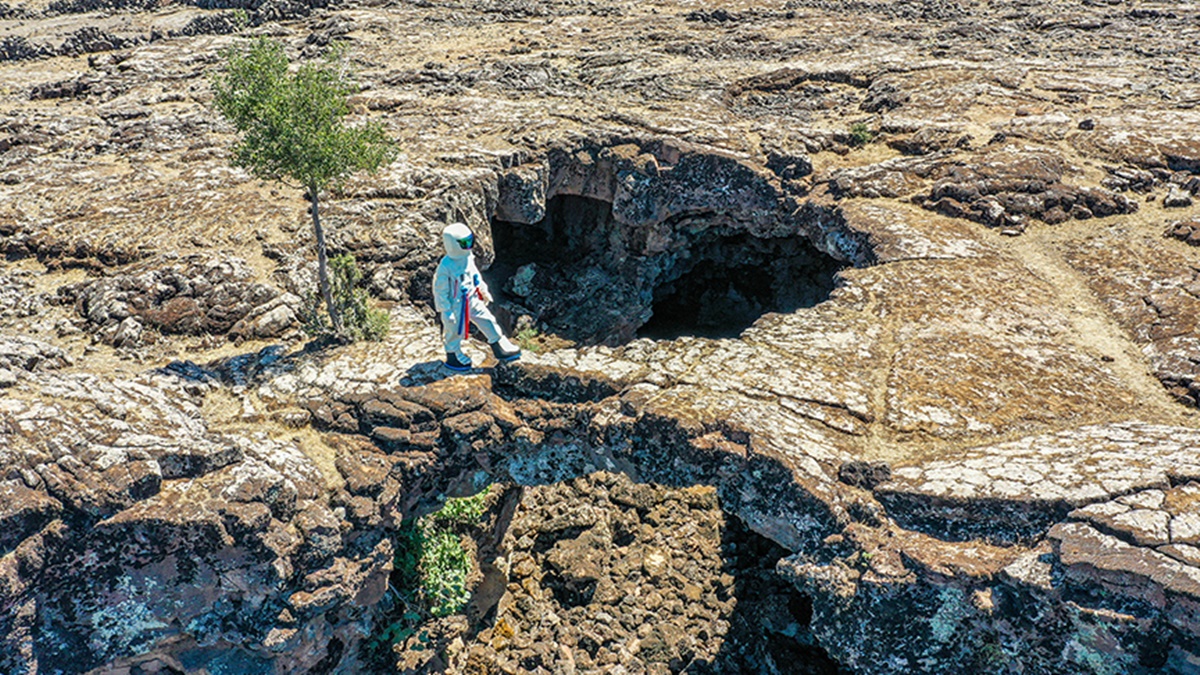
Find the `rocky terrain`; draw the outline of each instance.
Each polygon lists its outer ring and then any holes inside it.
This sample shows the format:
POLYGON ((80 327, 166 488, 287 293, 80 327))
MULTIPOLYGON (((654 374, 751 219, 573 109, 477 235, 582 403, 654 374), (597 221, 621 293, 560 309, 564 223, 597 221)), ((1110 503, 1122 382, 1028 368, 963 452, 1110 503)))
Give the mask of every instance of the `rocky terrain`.
MULTIPOLYGON (((482 555, 481 567, 490 574, 508 578, 509 587, 487 593, 487 574, 465 616, 451 618, 432 628, 436 649, 406 650, 405 669, 431 671, 439 668, 467 672, 574 671, 578 672, 715 673, 740 672, 832 674, 838 667, 813 644, 806 628, 812 613, 806 598, 774 572, 774 562, 787 552, 721 513, 714 488, 696 486, 677 490, 632 483, 626 475, 603 473, 511 493, 506 497, 517 505, 501 540, 482 555)), ((420 635, 408 639, 420 644, 420 635)))
POLYGON ((447 622, 436 660, 399 645, 396 668, 472 672, 770 672, 1200 673, 1200 263, 1200 5, 1135 0, 594 2, 585 0, 143 2, 118 0, 0 3, 0 623, 0 673, 365 673, 392 571, 397 524, 494 483, 525 491, 511 523, 480 566, 474 611, 447 622), (296 59, 313 59, 340 40, 361 85, 353 115, 383 121, 402 153, 378 175, 356 177, 330 194, 325 214, 334 253, 353 252, 393 328, 384 342, 324 347, 306 342, 297 317, 316 270, 302 191, 230 168, 232 131, 212 109, 208 77, 222 49, 253 35, 275 36, 296 59), (442 226, 457 219, 476 230, 501 317, 531 347, 519 363, 494 368, 482 343, 467 346, 481 368, 448 378, 428 291, 442 226))

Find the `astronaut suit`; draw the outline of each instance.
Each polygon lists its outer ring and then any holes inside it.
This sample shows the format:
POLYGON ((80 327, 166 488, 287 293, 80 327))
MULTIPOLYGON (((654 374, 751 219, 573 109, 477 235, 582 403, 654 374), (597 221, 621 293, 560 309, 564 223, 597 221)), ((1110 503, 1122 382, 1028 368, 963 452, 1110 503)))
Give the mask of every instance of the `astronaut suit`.
POLYGON ((518 347, 505 337, 488 307, 493 299, 475 264, 473 253, 474 235, 464 223, 452 223, 443 230, 443 243, 446 254, 440 261, 434 274, 433 287, 434 302, 442 322, 447 368, 459 371, 469 370, 472 366, 471 360, 461 349, 463 340, 469 338, 472 323, 484 334, 492 348, 493 353, 499 361, 506 362, 518 359, 521 353, 518 347))

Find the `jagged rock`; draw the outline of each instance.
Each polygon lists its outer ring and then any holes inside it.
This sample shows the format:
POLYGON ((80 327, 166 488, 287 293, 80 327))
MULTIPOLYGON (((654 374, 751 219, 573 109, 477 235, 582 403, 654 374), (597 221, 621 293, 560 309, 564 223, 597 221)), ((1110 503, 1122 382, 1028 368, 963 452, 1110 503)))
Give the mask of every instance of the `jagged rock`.
POLYGON ((1166 208, 1182 208, 1191 206, 1193 201, 1191 195, 1178 186, 1172 185, 1168 190, 1167 194, 1163 199, 1163 206, 1166 208))
POLYGON ((836 171, 830 177, 829 185, 832 193, 838 197, 894 198, 908 196, 919 190, 936 169, 939 163, 923 158, 917 159, 899 158, 861 167, 857 167, 836 171))
POLYGON ((31 60, 49 57, 53 55, 53 49, 45 45, 41 45, 29 42, 24 36, 6 36, 0 39, 0 61, 12 61, 31 60))
POLYGON ((38 85, 31 90, 29 96, 31 100, 39 100, 69 98, 77 98, 92 95, 103 96, 110 93, 115 93, 115 89, 100 75, 86 74, 79 77, 62 81, 38 85))
POLYGON ((1200 173, 1200 143, 1189 140, 1175 140, 1161 146, 1161 151, 1168 167, 1175 171, 1187 171, 1194 174, 1200 173))
POLYGON ((0 335, 0 366, 13 370, 37 371, 42 370, 55 370, 73 364, 73 359, 61 348, 39 341, 26 338, 0 335))
POLYGON ((0 420, 7 473, 24 466, 35 470, 3 483, 5 535, 0 546, 27 561, 26 584, 3 588, 5 605, 15 602, 30 613, 7 617, 2 663, 8 672, 23 672, 31 653, 40 667, 75 672, 106 664, 129 664, 156 659, 220 663, 225 657, 204 646, 214 639, 239 645, 233 653, 245 663, 306 670, 325 658, 331 644, 352 645, 364 629, 361 618, 335 616, 336 604, 377 600, 391 560, 391 547, 378 528, 346 540, 330 506, 322 506, 324 478, 293 442, 220 435, 207 430, 193 401, 165 380, 112 381, 86 376, 64 376, 41 381, 51 396, 22 403, 6 402, 0 420), (82 438, 80 429, 110 440, 46 450, 42 438, 82 438), (237 602, 220 601, 211 594, 219 578, 231 584, 237 602), (298 615, 281 626, 276 617, 287 602, 298 615), (194 626, 182 635, 161 629, 168 625, 194 626), (290 640, 275 640, 276 629, 294 632, 290 640), (330 561, 335 569, 324 577, 315 572, 330 561))
POLYGON ((969 148, 971 140, 970 136, 952 129, 933 127, 926 127, 909 137, 889 140, 887 145, 907 155, 925 155, 944 150, 959 148, 969 148))
POLYGON ((302 302, 301 298, 289 293, 284 293, 265 303, 253 308, 229 330, 229 336, 241 338, 267 338, 278 337, 299 324, 302 302))
POLYGON ((811 174, 813 170, 811 159, 807 156, 772 151, 768 153, 766 166, 782 179, 792 181, 800 179, 811 174))
POLYGON ((1191 221, 1180 221, 1171 225, 1167 232, 1167 236, 1175 238, 1194 246, 1200 246, 1200 221, 1193 220, 1191 221))
POLYGON ((884 79, 880 79, 871 83, 867 91, 867 96, 860 105, 861 111, 874 113, 893 110, 900 107, 911 100, 910 94, 901 90, 896 83, 884 79))
POLYGON ((1083 219, 1135 212, 1139 207, 1137 201, 1096 188, 1078 188, 1065 185, 1062 180, 1066 168, 1060 157, 1015 152, 1004 148, 994 152, 980 162, 969 167, 947 163, 930 171, 927 177, 935 183, 923 203, 925 207, 952 217, 966 218, 993 227, 1019 226, 1027 218, 1036 218, 1050 224, 1058 224, 1071 218, 1083 219))
MULTIPOLYGON (((8 95, 0 136, 0 347, 13 381, 0 396, 0 520, 0 673, 114 671, 358 672, 391 562, 389 527, 493 481, 521 483, 566 501, 564 482, 604 468, 674 485, 669 506, 651 491, 611 485, 610 497, 638 516, 637 542, 709 521, 711 501, 781 548, 756 549, 792 583, 812 641, 855 672, 1189 672, 1198 660, 1189 580, 1200 558, 1190 504, 1198 382, 1196 249, 1164 236, 1153 193, 1198 191, 1191 41, 1195 11, 1052 1, 1016 11, 1006 3, 750 1, 719 10, 658 3, 504 2, 344 7, 305 2, 215 2, 165 7, 139 0, 62 0, 42 10, 7 10, 0 54, 8 95), (232 9, 306 59, 341 41, 359 68, 352 120, 381 119, 404 148, 394 164, 321 194, 331 253, 354 253, 372 294, 389 301, 394 332, 384 343, 240 350, 214 335, 254 338, 283 331, 316 274, 303 194, 229 166, 231 131, 212 111, 206 77, 228 38, 232 9), (494 292, 523 268, 496 313, 534 335, 520 363, 497 367, 483 343, 465 345, 482 370, 470 377, 448 377, 428 291, 442 226, 469 222, 494 292), (116 350, 63 329, 79 322, 91 336, 141 324, 140 345, 116 350), (118 52, 27 61, 149 37, 118 52), (419 25, 438 39, 402 42, 419 25), (881 133, 874 141, 851 133, 857 123, 881 133), (988 143, 959 148, 960 132, 988 143)), ((677 670, 726 631, 718 588, 666 547, 612 560, 626 515, 579 509, 538 518, 524 578, 560 577, 559 589, 621 610, 550 628, 548 587, 527 589, 531 612, 496 600, 501 564, 487 570, 495 615, 546 618, 518 634, 482 618, 449 618, 430 631, 436 641, 491 631, 493 643, 471 645, 478 665, 521 671, 521 657, 580 670, 677 670), (639 649, 553 644, 576 627, 637 640, 639 649), (601 560, 625 563, 644 585, 605 584, 601 560)), ((753 620, 794 636, 777 591, 753 620)))
POLYGON ((59 48, 58 53, 67 56, 76 56, 95 52, 119 50, 138 44, 139 40, 122 38, 102 30, 94 26, 87 26, 68 36, 59 48))
POLYGON ((547 180, 547 167, 540 165, 527 165, 510 169, 501 176, 499 183, 499 202, 494 210, 497 219, 519 223, 532 224, 541 221, 545 216, 547 180))
MULTIPOLYGON (((616 663, 653 672, 670 672, 670 664, 692 663, 689 668, 706 673, 775 669, 804 673, 828 672, 832 665, 825 654, 804 644, 807 630, 804 600, 771 572, 771 560, 783 551, 720 514, 713 490, 702 488, 673 489, 633 483, 623 476, 601 473, 564 484, 529 488, 519 494, 510 525, 480 566, 500 578, 500 595, 493 599, 495 618, 482 633, 462 635, 467 625, 447 635, 436 633, 435 644, 445 646, 450 669, 495 668, 517 662, 530 669, 569 659, 580 673, 606 672, 616 663), (630 491, 643 495, 636 506, 626 502, 630 491)), ((405 655, 407 668, 423 655, 405 655)), ((470 608, 469 618, 482 613, 470 608)))
POLYGON ((237 32, 246 26, 249 22, 248 17, 234 12, 228 12, 212 15, 204 15, 193 18, 183 28, 168 32, 173 37, 204 35, 223 35, 237 32))
POLYGON ((131 348, 139 345, 144 326, 136 317, 128 316, 118 323, 110 325, 103 334, 105 341, 116 347, 122 347, 131 348))
POLYGON ((300 301, 294 295, 284 294, 267 285, 250 281, 252 273, 241 260, 218 260, 195 256, 178 263, 164 264, 142 263, 139 270, 129 270, 124 275, 87 282, 63 289, 61 293, 75 301, 78 312, 92 324, 101 327, 121 326, 105 339, 112 343, 120 337, 136 339, 133 325, 144 322, 165 333, 188 334, 227 333, 232 337, 252 338, 275 337, 295 325, 300 301))

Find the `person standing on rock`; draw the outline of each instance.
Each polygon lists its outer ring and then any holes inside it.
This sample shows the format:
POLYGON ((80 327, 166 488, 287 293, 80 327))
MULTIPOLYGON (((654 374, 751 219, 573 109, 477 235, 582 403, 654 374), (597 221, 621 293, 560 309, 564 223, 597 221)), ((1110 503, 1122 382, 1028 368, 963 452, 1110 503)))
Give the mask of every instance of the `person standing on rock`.
POLYGON ((501 362, 509 362, 520 358, 520 349, 505 337, 487 306, 493 299, 475 264, 473 253, 474 235, 464 223, 452 223, 443 230, 443 243, 446 255, 441 258, 434 275, 433 290, 435 306, 442 320, 447 369, 465 371, 472 368, 472 361, 461 349, 463 340, 469 337, 472 322, 486 336, 496 358, 501 362))

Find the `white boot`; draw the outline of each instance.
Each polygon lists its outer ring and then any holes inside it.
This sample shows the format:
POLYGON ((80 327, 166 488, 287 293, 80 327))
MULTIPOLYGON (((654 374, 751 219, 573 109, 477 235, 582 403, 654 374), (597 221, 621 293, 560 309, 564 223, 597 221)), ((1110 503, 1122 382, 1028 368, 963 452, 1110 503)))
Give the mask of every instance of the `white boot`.
POLYGON ((491 344, 492 351, 496 358, 501 362, 507 362, 519 359, 521 355, 521 351, 518 346, 513 343, 502 335, 497 341, 491 344))

